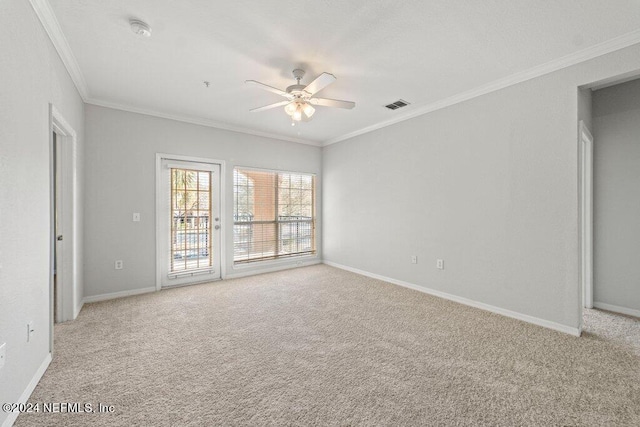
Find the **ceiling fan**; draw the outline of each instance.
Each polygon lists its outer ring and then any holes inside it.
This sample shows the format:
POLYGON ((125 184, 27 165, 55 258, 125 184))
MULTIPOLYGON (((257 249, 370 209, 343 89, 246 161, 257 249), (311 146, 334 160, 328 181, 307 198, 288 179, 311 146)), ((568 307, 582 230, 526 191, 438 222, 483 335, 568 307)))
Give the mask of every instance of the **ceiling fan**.
POLYGON ((263 89, 277 94, 286 98, 286 100, 250 110, 252 112, 257 112, 283 106, 285 111, 292 118, 292 127, 296 122, 303 121, 310 121, 315 111, 314 106, 336 107, 339 108, 351 109, 355 107, 355 102, 314 97, 314 95, 335 81, 336 77, 329 73, 324 72, 309 84, 305 86, 299 83, 306 71, 299 69, 294 69, 293 75, 297 82, 283 90, 252 80, 247 80, 246 83, 254 84, 263 89))

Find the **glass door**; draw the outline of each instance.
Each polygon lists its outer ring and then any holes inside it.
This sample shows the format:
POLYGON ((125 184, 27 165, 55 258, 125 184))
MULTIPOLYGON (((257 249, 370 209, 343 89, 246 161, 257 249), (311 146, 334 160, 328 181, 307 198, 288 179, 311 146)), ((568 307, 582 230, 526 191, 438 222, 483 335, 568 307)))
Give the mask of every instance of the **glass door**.
POLYGON ((162 253, 161 286, 167 287, 220 279, 220 238, 220 165, 163 159, 162 164, 161 190, 163 199, 161 203, 163 210, 158 217, 162 219, 162 235, 161 249, 162 253))

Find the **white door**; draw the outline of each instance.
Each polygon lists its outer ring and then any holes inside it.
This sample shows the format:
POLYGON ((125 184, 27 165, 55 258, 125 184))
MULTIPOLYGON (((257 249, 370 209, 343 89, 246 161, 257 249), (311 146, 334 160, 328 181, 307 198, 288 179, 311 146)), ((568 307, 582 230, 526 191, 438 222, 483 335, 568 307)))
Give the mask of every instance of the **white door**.
POLYGON ((53 198, 53 241, 53 300, 54 322, 57 323, 64 321, 63 315, 64 311, 63 304, 64 299, 63 294, 64 274, 63 251, 63 241, 62 194, 62 144, 57 134, 53 131, 53 189, 54 193, 53 198))
POLYGON ((158 257, 161 288, 221 279, 221 271, 220 164, 162 159, 160 167, 159 206, 158 218, 159 246, 160 253, 158 257))

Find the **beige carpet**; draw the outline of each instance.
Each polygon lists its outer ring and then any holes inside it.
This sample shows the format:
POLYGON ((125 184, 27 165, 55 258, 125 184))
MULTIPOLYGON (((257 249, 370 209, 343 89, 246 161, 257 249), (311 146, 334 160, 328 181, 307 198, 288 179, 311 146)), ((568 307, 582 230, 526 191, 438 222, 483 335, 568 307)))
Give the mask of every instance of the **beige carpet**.
MULTIPOLYGON (((85 402, 115 405, 112 414, 22 414, 15 425, 117 425, 121 426, 220 425, 563 425, 640 425, 640 356, 628 342, 591 332, 577 338, 322 265, 282 272, 164 291, 157 293, 86 305, 76 321, 55 326, 55 358, 31 398, 31 402, 85 402)), ((598 325, 597 312, 590 312, 591 322, 598 325)), ((640 327, 637 319, 631 322, 631 330, 640 327)))

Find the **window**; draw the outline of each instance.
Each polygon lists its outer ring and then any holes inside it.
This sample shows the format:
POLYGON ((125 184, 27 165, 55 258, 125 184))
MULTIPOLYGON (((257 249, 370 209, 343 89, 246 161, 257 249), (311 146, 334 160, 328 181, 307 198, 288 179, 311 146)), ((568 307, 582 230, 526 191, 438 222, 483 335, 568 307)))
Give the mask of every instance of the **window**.
POLYGON ((192 269, 206 268, 211 266, 211 229, 210 225, 211 211, 210 201, 211 197, 211 172, 185 169, 171 168, 171 230, 170 265, 169 274, 192 269))
POLYGON ((257 261, 304 255, 315 254, 315 176, 311 174, 284 172, 276 172, 237 168, 234 171, 234 264, 239 264, 257 261))

